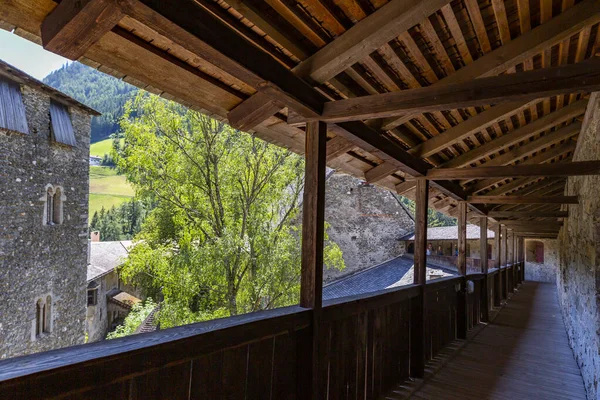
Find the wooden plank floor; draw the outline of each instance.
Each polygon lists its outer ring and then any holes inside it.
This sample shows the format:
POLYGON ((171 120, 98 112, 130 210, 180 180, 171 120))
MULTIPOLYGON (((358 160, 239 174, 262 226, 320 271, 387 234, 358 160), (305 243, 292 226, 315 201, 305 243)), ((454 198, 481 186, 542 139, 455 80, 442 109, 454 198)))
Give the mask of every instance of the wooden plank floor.
POLYGON ((415 399, 546 399, 585 399, 586 394, 580 371, 568 343, 565 329, 558 305, 555 285, 535 282, 525 282, 502 309, 493 321, 479 332, 435 373, 415 392, 407 396, 406 386, 401 386, 386 399, 410 398, 415 399))

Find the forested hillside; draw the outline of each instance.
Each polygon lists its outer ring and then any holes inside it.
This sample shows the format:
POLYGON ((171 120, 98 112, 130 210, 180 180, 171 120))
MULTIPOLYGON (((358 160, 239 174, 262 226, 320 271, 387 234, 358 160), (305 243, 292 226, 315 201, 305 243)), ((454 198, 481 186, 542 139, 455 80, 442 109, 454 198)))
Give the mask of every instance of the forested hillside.
POLYGON ((73 62, 51 73, 44 79, 45 83, 63 92, 102 113, 104 115, 92 118, 91 141, 96 142, 105 138, 119 130, 119 120, 123 114, 123 105, 136 94, 139 89, 123 81, 84 65, 77 62, 73 62))

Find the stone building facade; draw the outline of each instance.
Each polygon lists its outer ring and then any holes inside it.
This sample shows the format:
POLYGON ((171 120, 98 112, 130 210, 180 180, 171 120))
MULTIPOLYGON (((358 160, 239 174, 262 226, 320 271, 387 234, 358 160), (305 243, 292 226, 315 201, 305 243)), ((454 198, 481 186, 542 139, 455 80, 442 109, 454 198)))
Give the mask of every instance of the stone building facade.
POLYGON ((525 239, 525 280, 532 281, 555 283, 559 261, 558 241, 554 239, 525 239))
POLYGON ((123 282, 120 278, 118 268, 127 259, 129 250, 132 245, 132 241, 117 241, 99 242, 99 235, 92 235, 92 239, 89 252, 90 256, 87 268, 87 298, 86 331, 89 342, 102 341, 110 331, 123 322, 133 305, 141 301, 139 291, 123 282))
POLYGON ((5 117, 0 122, 0 359, 84 343, 85 331, 87 239, 90 119, 96 112, 6 64, 0 62, 0 81, 13 100, 7 100, 7 92, 0 92, 0 107, 4 107, 5 117), (62 131, 56 124, 58 118, 73 128, 62 131), (12 129, 14 121, 20 121, 25 128, 12 129), (72 139, 72 145, 62 144, 72 139))
POLYGON ((342 251, 346 267, 343 271, 331 270, 324 270, 324 281, 329 282, 344 276, 390 260, 405 253, 404 243, 399 240, 407 234, 414 231, 414 219, 391 192, 369 184, 348 175, 336 173, 329 176, 326 183, 325 219, 329 226, 328 232, 330 239, 337 243, 342 251))
MULTIPOLYGON (((566 194, 579 196, 579 203, 575 205, 568 205, 569 217, 565 221, 558 238, 559 258, 557 281, 559 299, 570 343, 581 370, 589 399, 597 399, 600 394, 598 386, 600 382, 600 265, 600 197, 598 193, 600 186, 600 175, 568 177, 566 194)), ((600 95, 597 91, 590 98, 575 152, 572 161, 600 160, 600 95)))

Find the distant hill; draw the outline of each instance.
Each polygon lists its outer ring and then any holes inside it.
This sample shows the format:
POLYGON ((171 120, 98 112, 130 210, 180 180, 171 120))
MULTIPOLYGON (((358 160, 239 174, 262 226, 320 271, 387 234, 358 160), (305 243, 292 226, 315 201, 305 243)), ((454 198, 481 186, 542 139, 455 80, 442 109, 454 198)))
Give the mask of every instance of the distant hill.
POLYGON ((123 107, 127 101, 135 95, 139 89, 123 81, 84 65, 77 62, 73 62, 49 74, 43 81, 47 84, 57 89, 104 114, 92 119, 91 138, 92 143, 106 138, 113 133, 117 132, 119 128, 118 123, 120 118, 123 114, 123 107))

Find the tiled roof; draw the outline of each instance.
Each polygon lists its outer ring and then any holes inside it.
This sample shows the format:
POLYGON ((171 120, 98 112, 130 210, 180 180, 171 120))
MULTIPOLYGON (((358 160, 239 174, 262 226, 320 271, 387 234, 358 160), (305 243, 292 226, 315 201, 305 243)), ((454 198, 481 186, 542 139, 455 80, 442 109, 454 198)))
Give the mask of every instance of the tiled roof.
MULTIPOLYGON (((427 229, 427 240, 458 240, 458 226, 449 226, 447 227, 435 227, 427 229)), ((480 238, 480 227, 472 224, 467 224, 466 230, 467 232, 467 240, 474 240, 480 238)), ((407 235, 400 240, 411 241, 415 240, 415 234, 414 233, 407 235)), ((488 234, 487 232, 488 239, 494 238, 494 231, 488 229, 488 234)))
MULTIPOLYGON (((323 300, 327 300, 342 297, 373 292, 389 288, 406 285, 413 282, 413 260, 401 257, 398 257, 384 263, 356 273, 331 283, 323 287, 323 300)), ((457 273, 440 267, 427 267, 427 275, 434 274, 444 276, 454 275, 457 273)))
POLYGON ((123 263, 128 255, 128 249, 131 247, 132 241, 114 241, 110 242, 91 242, 90 261, 87 268, 87 280, 88 282, 110 272, 123 263))

